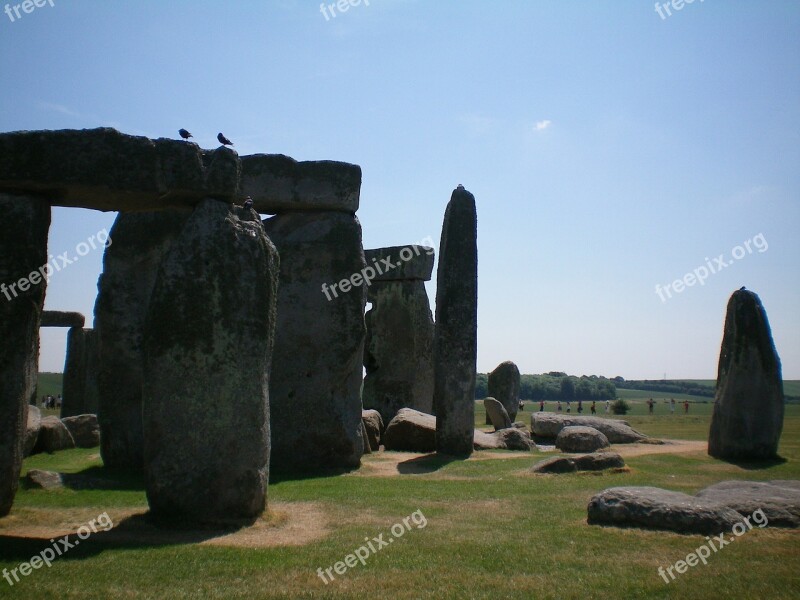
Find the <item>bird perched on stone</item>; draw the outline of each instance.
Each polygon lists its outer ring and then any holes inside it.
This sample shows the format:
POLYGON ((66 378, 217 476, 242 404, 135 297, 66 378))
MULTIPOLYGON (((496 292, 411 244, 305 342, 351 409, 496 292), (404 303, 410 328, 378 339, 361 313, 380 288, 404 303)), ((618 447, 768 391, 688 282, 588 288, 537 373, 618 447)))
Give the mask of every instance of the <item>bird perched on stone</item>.
POLYGON ((187 141, 189 137, 190 138, 193 137, 192 134, 185 129, 182 128, 178 130, 180 137, 187 141))
POLYGON ((247 196, 245 200, 243 205, 245 209, 251 209, 253 206, 253 201, 251 197, 247 196))
POLYGON ((218 141, 224 146, 229 145, 233 146, 233 143, 226 137, 220 131, 217 136, 218 141))
POLYGON ((745 291, 746 289, 745 285, 744 287, 743 285, 740 289, 740 291, 745 291))
POLYGON ((458 184, 457 189, 459 190, 463 190, 465 189, 463 185, 462 184, 458 184))

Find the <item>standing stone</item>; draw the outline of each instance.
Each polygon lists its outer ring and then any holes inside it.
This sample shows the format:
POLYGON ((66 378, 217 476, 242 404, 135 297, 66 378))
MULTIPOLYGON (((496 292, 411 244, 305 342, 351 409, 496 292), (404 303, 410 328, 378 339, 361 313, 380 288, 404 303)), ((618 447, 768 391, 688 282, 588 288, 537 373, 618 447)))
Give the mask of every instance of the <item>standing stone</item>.
POLYGON ((40 320, 45 297, 46 281, 38 270, 48 262, 47 239, 50 222, 50 206, 43 200, 0 193, 0 518, 10 511, 17 488, 23 453, 24 436, 27 422, 26 406, 35 392, 38 368, 38 352, 40 320))
POLYGON ((68 333, 67 340, 67 347, 63 381, 63 401, 61 411, 61 418, 69 417, 84 414, 97 414, 98 398, 96 366, 97 362, 96 351, 96 338, 94 329, 71 328, 68 333))
MULTIPOLYGON (((516 364, 510 361, 505 361, 498 366, 488 376, 488 395, 498 400, 505 408, 512 422, 516 419, 519 408, 520 378, 520 372, 516 364)), ((491 423, 487 413, 487 425, 491 423)))
POLYGON ((161 260, 180 231, 189 214, 185 211, 160 211, 149 213, 120 213, 110 233, 111 245, 107 247, 103 261, 104 269, 98 283, 98 295, 95 308, 95 325, 101 359, 98 380, 100 403, 97 411, 101 429, 101 455, 106 466, 140 470, 143 464, 142 411, 142 327, 161 260))
POLYGON ((504 406, 496 399, 492 397, 486 397, 483 401, 487 416, 494 427, 498 431, 512 427, 512 422, 504 406))
POLYGON ((469 456, 473 449, 474 425, 474 408, 477 344, 477 220, 475 200, 472 194, 460 187, 453 192, 445 214, 440 246, 440 255, 437 276, 436 317, 434 351, 434 405, 436 413, 436 448, 439 453, 456 456, 469 456))
POLYGON ((143 349, 144 362, 143 395, 145 484, 151 512, 158 517, 184 517, 196 522, 219 523, 248 521, 259 517, 266 507, 270 449, 269 382, 273 343, 279 258, 256 213, 208 198, 197 206, 161 263, 144 326, 143 349))
POLYGON ((729 300, 719 361, 716 393, 709 436, 708 453, 715 458, 734 460, 767 459, 776 457, 783 424, 784 410, 784 395, 780 360, 774 345, 766 312, 758 296, 752 291, 740 290, 733 293, 729 300))
POLYGON ((380 259, 385 258, 400 266, 377 277, 368 289, 368 299, 373 305, 365 316, 367 332, 364 359, 366 374, 362 396, 364 408, 378 410, 384 422, 388 423, 397 413, 400 408, 410 408, 426 413, 432 413, 433 387, 433 351, 434 323, 424 282, 430 279, 433 267, 434 253, 433 248, 410 246, 365 251, 367 266, 383 265, 380 259))
POLYGON ((272 466, 274 470, 286 471, 358 467, 364 448, 361 427, 361 401, 360 394, 365 331, 364 313, 366 291, 363 285, 350 286, 349 279, 365 267, 360 224, 353 214, 336 211, 280 214, 264 221, 267 234, 279 250, 281 263, 271 389, 272 466))

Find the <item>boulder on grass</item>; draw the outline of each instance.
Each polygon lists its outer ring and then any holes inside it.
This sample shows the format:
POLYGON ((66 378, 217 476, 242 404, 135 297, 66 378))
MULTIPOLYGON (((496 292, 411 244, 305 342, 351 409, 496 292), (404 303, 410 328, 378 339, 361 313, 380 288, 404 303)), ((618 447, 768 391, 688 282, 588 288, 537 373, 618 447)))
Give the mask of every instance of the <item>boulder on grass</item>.
POLYGON ((32 453, 37 441, 41 425, 41 412, 38 407, 29 404, 27 407, 27 422, 24 437, 24 443, 23 456, 27 457, 32 453))
POLYGON ((381 438, 381 435, 384 429, 384 424, 380 413, 377 410, 369 409, 367 410, 362 410, 362 422, 366 432, 367 438, 369 442, 369 448, 373 451, 379 450, 381 438))
POLYGON ((578 471, 598 471, 625 467, 624 461, 619 454, 612 452, 596 452, 580 456, 571 457, 557 456, 546 459, 537 463, 531 468, 531 472, 536 473, 566 473, 578 471))
POLYGON ((674 531, 680 533, 710 535, 731 531, 732 527, 741 520, 741 515, 734 510, 712 501, 654 487, 616 487, 607 489, 593 496, 588 505, 588 523, 590 524, 674 531))
POLYGON ((62 450, 71 449, 76 447, 74 439, 67 428, 57 416, 47 416, 42 419, 38 438, 32 453, 34 454, 42 452, 51 453, 62 450))
POLYGON ((569 426, 562 429, 557 436, 555 444, 558 449, 564 452, 592 452, 609 447, 609 442, 606 436, 599 431, 591 427, 577 426, 569 426))
POLYGON ((769 526, 796 528, 800 527, 800 481, 786 480, 780 480, 763 482, 734 480, 721 482, 708 487, 697 493, 696 497, 711 501, 715 501, 736 511, 744 517, 753 515, 755 511, 760 509, 767 518, 769 526))
POLYGON ((63 488, 63 481, 60 473, 56 472, 33 469, 26 474, 25 481, 25 486, 29 489, 37 489, 48 490, 63 488))
POLYGON ((412 409, 404 408, 399 410, 397 414, 389 423, 383 437, 384 446, 386 450, 418 452, 433 452, 436 448, 436 417, 412 409))
POLYGON ((512 421, 506 409, 501 402, 492 397, 486 397, 483 401, 486 413, 491 423, 497 431, 512 427, 512 421))
POLYGON ((600 417, 561 415, 554 413, 536 412, 531 415, 531 430, 533 435, 544 438, 556 438, 563 428, 569 426, 584 426, 596 429, 605 435, 609 442, 613 444, 642 442, 650 438, 632 428, 626 421, 600 417))
POLYGON ((533 465, 530 470, 533 473, 543 473, 558 474, 575 472, 577 470, 575 462, 572 458, 560 456, 555 456, 540 461, 533 465))
POLYGON ((85 414, 63 418, 62 421, 69 431, 73 438, 76 446, 80 448, 91 448, 100 446, 100 430, 97 416, 93 414, 85 414))
POLYGON ((526 431, 514 428, 510 428, 490 433, 485 432, 478 430, 474 430, 473 446, 475 450, 489 450, 496 449, 520 451, 527 452, 536 447, 526 431))

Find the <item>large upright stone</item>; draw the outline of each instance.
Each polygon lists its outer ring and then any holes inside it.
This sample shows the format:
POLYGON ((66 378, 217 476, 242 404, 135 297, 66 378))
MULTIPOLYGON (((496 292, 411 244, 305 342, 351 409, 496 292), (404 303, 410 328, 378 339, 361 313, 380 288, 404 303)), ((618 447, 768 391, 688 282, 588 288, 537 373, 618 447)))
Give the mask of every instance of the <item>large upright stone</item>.
POLYGON ((258 517, 266 507, 269 460, 269 380, 273 343, 279 258, 255 211, 247 210, 209 199, 199 204, 163 259, 149 305, 144 328, 144 402, 145 484, 150 509, 157 517, 181 517, 200 522, 219 523, 247 521, 258 517))
MULTIPOLYGON (((510 361, 505 361, 496 367, 488 376, 488 395, 498 400, 505 408, 512 422, 515 420, 519 407, 520 379, 520 372, 516 364, 510 361)), ((487 424, 491 424, 488 414, 487 415, 487 424)))
POLYGON ((783 423, 784 411, 784 395, 780 360, 774 345, 766 312, 756 293, 742 289, 734 292, 729 300, 719 361, 716 393, 709 436, 708 453, 715 458, 739 460, 776 458, 783 423))
POLYGON ((436 447, 439 453, 456 456, 469 456, 473 449, 475 383, 476 377, 477 333, 477 221, 475 200, 472 194, 460 187, 453 192, 445 214, 442 232, 437 278, 436 315, 434 352, 434 407, 437 416, 436 447))
POLYGON ((38 367, 38 350, 40 319, 45 297, 46 281, 38 269, 48 261, 47 238, 50 222, 50 205, 40 199, 0 194, 0 518, 10 511, 17 488, 23 453, 24 436, 26 428, 26 406, 35 392, 38 367))
POLYGON ((143 467, 142 448, 142 357, 141 350, 142 328, 160 263, 188 217, 189 211, 160 211, 149 213, 119 213, 110 235, 112 243, 106 250, 103 261, 104 269, 98 283, 98 295, 95 308, 95 325, 101 358, 98 379, 100 398, 98 417, 101 428, 101 455, 106 466, 139 469, 143 467))
POLYGON ((95 330, 74 327, 69 330, 67 338, 67 347, 63 381, 63 400, 61 411, 62 418, 86 414, 97 414, 99 399, 97 384, 97 348, 95 330))
POLYGON ((339 285, 343 281, 360 272, 365 267, 360 224, 354 215, 343 212, 293 212, 279 215, 264 221, 267 233, 278 249, 281 257, 280 279, 271 388, 272 463, 274 470, 288 471, 332 467, 358 467, 363 451, 360 392, 365 331, 364 314, 366 291, 363 285, 339 285))
POLYGON ((400 260, 400 250, 407 248, 411 257, 401 263, 408 266, 402 273, 408 280, 375 280, 368 289, 368 299, 373 305, 366 315, 367 336, 364 357, 366 373, 362 397, 364 408, 378 410, 387 424, 401 408, 410 408, 426 413, 432 413, 433 385, 433 349, 434 325, 424 281, 430 279, 433 261, 433 249, 420 246, 408 246, 396 249, 382 249, 365 252, 368 265, 375 265, 385 254, 392 262, 400 260), (420 249, 419 255, 414 253, 414 249, 420 249))

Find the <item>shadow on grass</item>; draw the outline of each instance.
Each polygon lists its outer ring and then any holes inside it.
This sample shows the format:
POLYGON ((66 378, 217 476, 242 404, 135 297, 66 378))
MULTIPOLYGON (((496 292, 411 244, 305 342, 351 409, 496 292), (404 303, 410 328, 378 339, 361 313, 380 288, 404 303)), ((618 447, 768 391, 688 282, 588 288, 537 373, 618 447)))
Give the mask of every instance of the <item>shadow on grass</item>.
POLYGON ((397 466, 398 472, 402 474, 423 474, 435 472, 453 462, 460 462, 463 458, 434 453, 400 462, 397 466))
MULTIPOLYGON (((93 466, 76 473, 60 473, 62 483, 64 487, 73 490, 97 490, 120 491, 145 491, 143 473, 134 471, 110 468, 99 466, 93 466)), ((20 485, 27 489, 36 488, 28 483, 24 477, 20 479, 20 485)))
POLYGON ((301 481, 306 480, 337 477, 358 470, 359 467, 351 468, 322 468, 318 469, 293 471, 289 470, 281 470, 273 468, 270 469, 269 478, 270 485, 288 481, 301 481))
POLYGON ((753 471, 767 469, 784 464, 789 461, 785 458, 779 456, 774 458, 757 460, 753 459, 744 460, 738 459, 718 459, 718 460, 743 469, 753 471))

